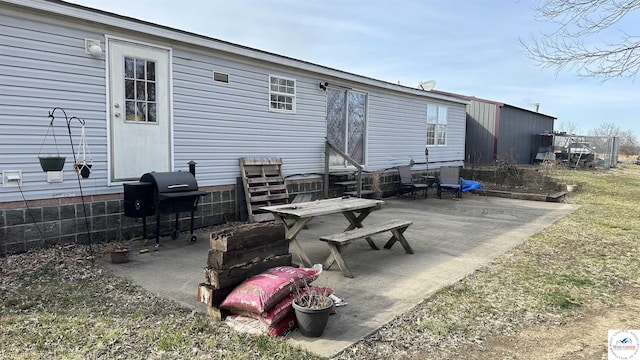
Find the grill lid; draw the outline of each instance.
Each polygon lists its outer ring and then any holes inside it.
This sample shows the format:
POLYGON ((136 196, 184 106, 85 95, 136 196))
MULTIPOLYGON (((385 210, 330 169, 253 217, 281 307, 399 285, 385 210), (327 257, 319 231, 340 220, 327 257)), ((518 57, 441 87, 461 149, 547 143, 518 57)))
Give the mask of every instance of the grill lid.
POLYGON ((187 197, 192 197, 203 196, 207 194, 206 192, 202 191, 188 191, 186 192, 181 192, 163 193, 159 193, 158 197, 160 201, 163 201, 175 199, 181 199, 187 197))
POLYGON ((198 186, 195 177, 189 172, 177 171, 179 172, 154 172, 143 174, 139 181, 153 184, 157 193, 172 193, 183 192, 198 191, 198 186))

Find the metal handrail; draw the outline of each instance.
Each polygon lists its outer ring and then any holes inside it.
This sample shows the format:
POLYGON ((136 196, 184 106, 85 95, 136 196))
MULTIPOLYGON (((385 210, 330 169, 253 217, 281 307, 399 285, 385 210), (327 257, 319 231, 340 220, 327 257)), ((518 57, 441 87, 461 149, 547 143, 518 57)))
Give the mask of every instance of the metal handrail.
POLYGON ((357 189, 357 197, 361 198, 362 180, 362 171, 363 167, 357 162, 348 155, 342 151, 332 144, 327 140, 325 143, 325 158, 324 181, 324 197, 328 199, 329 193, 329 155, 329 150, 333 150, 335 152, 343 158, 350 164, 354 166, 358 170, 357 179, 358 184, 357 189))

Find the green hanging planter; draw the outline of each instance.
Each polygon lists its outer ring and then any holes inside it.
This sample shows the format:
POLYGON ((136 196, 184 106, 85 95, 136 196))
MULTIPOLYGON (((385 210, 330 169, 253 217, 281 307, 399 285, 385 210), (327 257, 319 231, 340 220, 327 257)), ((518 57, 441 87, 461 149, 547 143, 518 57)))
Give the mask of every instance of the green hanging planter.
POLYGON ((65 162, 66 157, 54 156, 38 156, 40 164, 44 172, 53 171, 60 171, 63 169, 65 162))

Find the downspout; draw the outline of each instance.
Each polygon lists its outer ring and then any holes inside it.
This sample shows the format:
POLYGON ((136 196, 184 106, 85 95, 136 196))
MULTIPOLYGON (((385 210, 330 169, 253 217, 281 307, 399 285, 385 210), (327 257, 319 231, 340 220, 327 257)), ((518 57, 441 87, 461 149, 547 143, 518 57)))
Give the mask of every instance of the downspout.
POLYGON ((500 110, 502 106, 500 104, 500 106, 496 104, 496 109, 494 123, 494 134, 493 155, 493 162, 497 161, 498 149, 499 126, 500 110))

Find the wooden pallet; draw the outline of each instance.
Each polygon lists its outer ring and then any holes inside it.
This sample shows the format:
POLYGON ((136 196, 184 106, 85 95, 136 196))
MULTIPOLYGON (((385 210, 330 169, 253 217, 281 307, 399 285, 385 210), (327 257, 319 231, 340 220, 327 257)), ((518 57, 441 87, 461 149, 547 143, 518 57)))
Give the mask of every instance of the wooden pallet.
POLYGON ((289 197, 286 184, 282 172, 282 158, 241 158, 239 160, 247 207, 249 223, 270 221, 274 219, 270 213, 261 211, 259 207, 285 204, 289 204, 289 197))

